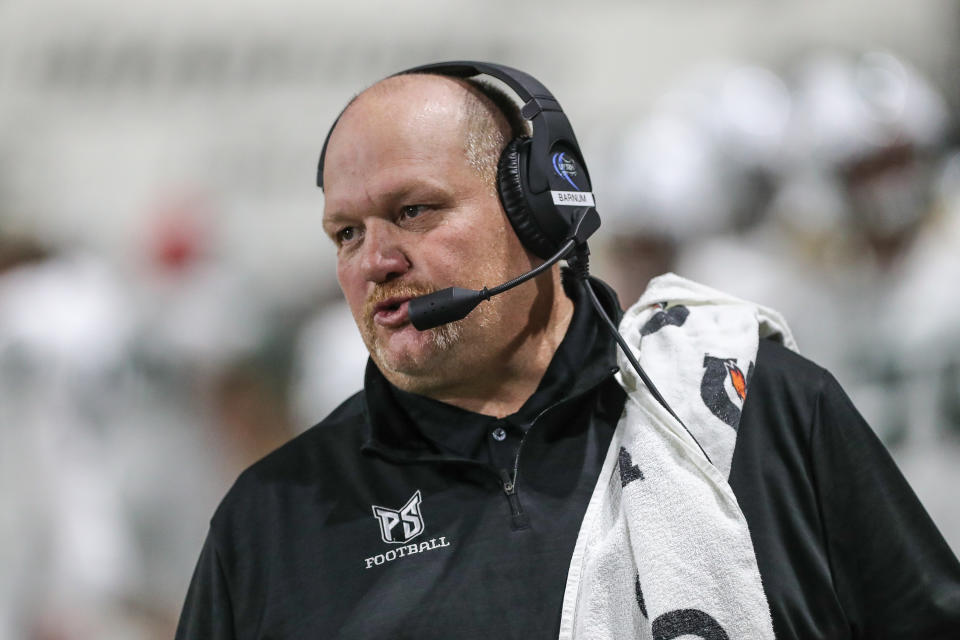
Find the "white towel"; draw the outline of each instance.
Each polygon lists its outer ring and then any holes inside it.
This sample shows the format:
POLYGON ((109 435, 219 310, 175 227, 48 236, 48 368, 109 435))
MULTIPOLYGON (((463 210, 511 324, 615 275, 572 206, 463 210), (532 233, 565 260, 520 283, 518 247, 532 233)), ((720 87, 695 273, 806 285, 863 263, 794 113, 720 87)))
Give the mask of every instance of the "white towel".
POLYGON ((619 329, 649 376, 713 462, 709 462, 692 437, 652 396, 621 353, 619 381, 629 395, 580 529, 571 563, 563 605, 560 638, 599 640, 629 638, 665 640, 681 638, 764 640, 774 638, 771 619, 746 521, 727 482, 740 414, 761 337, 776 336, 789 348, 797 348, 784 321, 777 313, 669 274, 654 279, 640 300, 626 312, 619 329))

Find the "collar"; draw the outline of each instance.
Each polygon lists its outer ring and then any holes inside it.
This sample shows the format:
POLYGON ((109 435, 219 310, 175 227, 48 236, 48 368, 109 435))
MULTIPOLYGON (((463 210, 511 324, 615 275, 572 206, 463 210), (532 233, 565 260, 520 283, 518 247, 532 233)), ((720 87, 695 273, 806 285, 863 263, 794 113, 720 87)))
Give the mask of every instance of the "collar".
MULTIPOLYGON (((446 460, 475 459, 487 433, 497 418, 473 412, 423 396, 401 390, 389 383, 372 361, 368 360, 365 377, 365 395, 368 432, 364 450, 374 451, 397 461, 446 460)), ((556 351, 536 390, 517 412, 500 420, 505 426, 526 431, 542 412, 555 404, 573 399, 592 389, 617 371, 615 344, 595 312, 582 287, 564 270, 564 290, 574 303, 574 312, 567 333, 556 351)), ((618 321, 622 313, 615 294, 602 280, 590 279, 605 309, 618 321)))

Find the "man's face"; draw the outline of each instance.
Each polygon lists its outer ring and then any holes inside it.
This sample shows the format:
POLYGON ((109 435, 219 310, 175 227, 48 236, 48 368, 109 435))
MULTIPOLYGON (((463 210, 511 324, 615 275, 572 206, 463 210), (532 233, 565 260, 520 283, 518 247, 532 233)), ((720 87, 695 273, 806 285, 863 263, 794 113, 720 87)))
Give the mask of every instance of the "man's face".
POLYGON ((462 116, 463 86, 447 79, 425 76, 393 79, 359 97, 344 114, 331 137, 326 155, 324 229, 337 245, 338 280, 372 358, 389 379, 403 388, 417 390, 426 379, 454 376, 508 348, 509 343, 524 327, 534 292, 506 295, 481 304, 474 313, 456 324, 420 333, 407 319, 408 299, 449 286, 473 287, 494 286, 531 268, 532 261, 511 229, 494 190, 467 161, 462 116))

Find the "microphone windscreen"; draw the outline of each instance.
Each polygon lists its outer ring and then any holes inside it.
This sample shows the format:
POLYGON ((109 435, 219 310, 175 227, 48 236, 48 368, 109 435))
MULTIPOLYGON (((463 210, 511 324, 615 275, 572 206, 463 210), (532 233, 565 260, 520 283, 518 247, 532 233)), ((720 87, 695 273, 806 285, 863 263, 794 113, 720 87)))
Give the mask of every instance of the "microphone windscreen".
POLYGON ((408 312, 411 322, 415 328, 421 331, 435 327, 464 318, 471 311, 484 299, 482 292, 458 287, 451 287, 412 299, 408 302, 408 312))

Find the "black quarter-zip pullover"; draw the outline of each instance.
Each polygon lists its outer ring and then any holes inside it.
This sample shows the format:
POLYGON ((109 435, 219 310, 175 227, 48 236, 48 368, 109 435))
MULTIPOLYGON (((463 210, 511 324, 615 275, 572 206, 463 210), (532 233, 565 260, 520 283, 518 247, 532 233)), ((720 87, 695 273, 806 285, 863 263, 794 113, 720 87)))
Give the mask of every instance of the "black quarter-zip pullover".
MULTIPOLYGON (((502 419, 480 415, 395 389, 369 364, 363 391, 349 399, 325 420, 245 471, 215 513, 188 594, 176 637, 221 640, 237 638, 557 638, 568 566, 579 528, 625 398, 614 378, 615 346, 576 287, 566 287, 576 306, 571 325, 537 390, 518 412, 502 419)), ((875 437, 828 373, 777 344, 762 340, 739 428, 729 481, 749 525, 777 637, 796 640, 866 638, 960 638, 960 566, 875 437)), ((614 294, 599 282, 605 307, 619 315, 614 294)))

